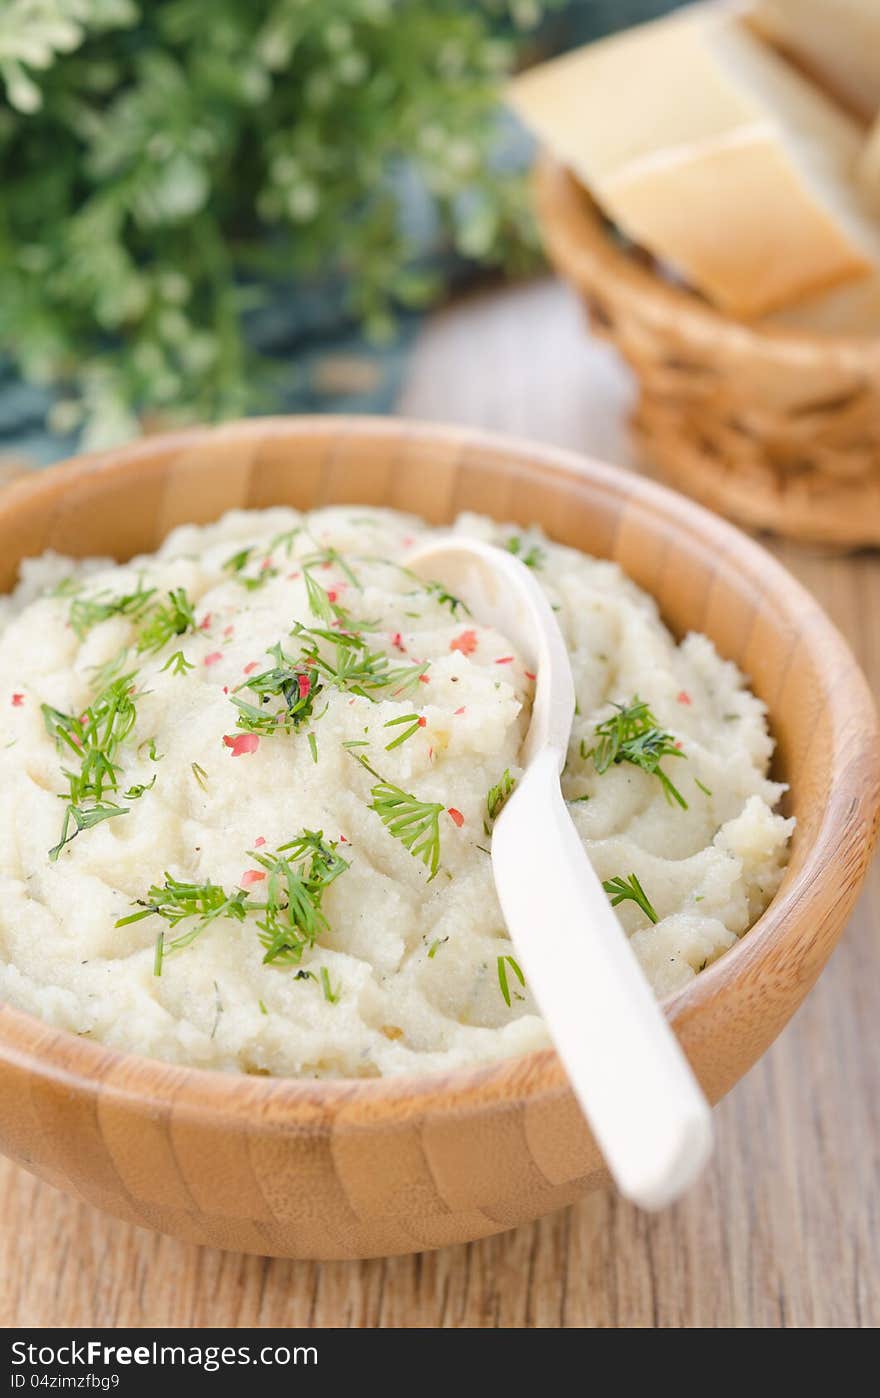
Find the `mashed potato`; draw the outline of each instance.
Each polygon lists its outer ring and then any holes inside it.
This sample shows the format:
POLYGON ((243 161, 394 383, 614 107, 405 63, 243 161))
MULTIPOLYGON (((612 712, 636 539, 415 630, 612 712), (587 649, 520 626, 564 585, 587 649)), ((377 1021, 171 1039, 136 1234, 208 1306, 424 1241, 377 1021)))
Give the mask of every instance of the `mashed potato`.
MULTIPOLYGON (((506 638, 484 627, 439 586, 423 584, 401 565, 425 526, 398 513, 351 507, 299 515, 287 509, 231 513, 213 526, 177 528, 157 554, 120 565, 47 556, 24 563, 17 594, 3 602, 0 676, 0 997, 56 1026, 140 1054, 214 1069, 315 1077, 363 1076, 442 1069, 536 1049, 549 1041, 527 986, 521 984, 494 890, 489 853, 492 820, 516 777, 534 679, 506 638)), ((625 892, 617 911, 657 995, 682 987, 748 930, 779 886, 792 824, 772 811, 783 789, 765 776, 772 748, 763 707, 702 635, 676 644, 658 618, 656 606, 613 565, 469 515, 456 528, 517 550, 547 590, 570 649, 579 701, 563 785, 578 831, 610 894, 625 892)))

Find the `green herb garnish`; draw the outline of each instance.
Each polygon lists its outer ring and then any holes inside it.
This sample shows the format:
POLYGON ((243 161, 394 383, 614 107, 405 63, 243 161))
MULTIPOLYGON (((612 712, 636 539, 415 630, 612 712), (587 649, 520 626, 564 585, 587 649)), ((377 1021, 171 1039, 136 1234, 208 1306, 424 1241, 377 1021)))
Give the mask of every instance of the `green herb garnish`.
POLYGON ((137 641, 137 649, 139 653, 156 654, 173 638, 197 630, 193 605, 182 587, 168 592, 168 601, 154 604, 143 617, 137 641))
POLYGON ((447 590, 442 583, 435 581, 428 581, 424 587, 425 592, 437 603, 448 608, 453 617, 457 617, 459 610, 463 610, 467 616, 471 615, 469 609, 462 600, 447 590))
POLYGON ((359 590, 362 590, 361 584, 358 578, 343 555, 335 547, 322 547, 312 554, 302 559, 302 566, 305 572, 311 568, 320 567, 328 569, 335 565, 344 575, 351 584, 359 590))
POLYGON ((331 986, 329 973, 326 967, 322 966, 320 972, 321 983, 325 999, 332 1004, 337 1004, 340 998, 341 990, 334 991, 331 986))
POLYGON ((123 792, 123 797, 127 800, 133 800, 138 799, 154 787, 157 779, 155 773, 151 780, 147 783, 134 784, 123 792))
POLYGON ((376 690, 391 688, 395 695, 406 693, 428 670, 428 662, 407 666, 393 666, 384 652, 372 650, 362 636, 356 631, 306 627, 296 622, 293 633, 303 642, 302 661, 321 675, 323 682, 348 693, 372 699, 376 690), (332 656, 328 657, 321 648, 332 647, 332 656))
POLYGON ((334 610, 334 606, 330 599, 328 592, 318 583, 309 569, 304 566, 303 575, 306 588, 306 595, 309 608, 315 618, 329 625, 336 619, 341 609, 334 610))
POLYGON ((312 663, 291 657, 285 653, 280 643, 276 643, 267 653, 276 661, 273 667, 251 677, 230 697, 238 712, 238 727, 266 736, 282 731, 298 730, 313 714, 315 700, 322 688, 317 668, 312 663), (246 689, 256 695, 260 703, 254 704, 240 698, 240 691, 246 689))
POLYGON ((523 973, 516 960, 511 955, 498 955, 497 960, 497 976, 502 995, 508 1007, 511 1007, 511 993, 508 981, 507 969, 508 965, 519 980, 521 986, 525 987, 525 979, 523 973))
POLYGON ((507 551, 521 560, 527 568, 538 569, 542 567, 546 556, 546 551, 536 545, 526 546, 526 542, 522 536, 514 535, 507 540, 504 546, 507 551))
POLYGON ((516 779, 511 776, 509 769, 505 769, 498 783, 489 789, 486 800, 487 819, 484 823, 485 834, 490 834, 491 825, 497 818, 516 786, 516 779))
POLYGON ((391 742, 387 744, 385 750, 389 751, 403 744, 423 727, 425 726, 425 721, 419 714, 406 714, 388 720, 383 726, 387 728, 404 724, 408 725, 406 729, 396 736, 391 742))
POLYGON ((140 580, 135 591, 115 597, 100 593, 94 597, 73 596, 69 616, 71 625, 80 640, 84 639, 93 627, 113 616, 124 616, 138 628, 137 648, 140 653, 157 653, 173 637, 196 629, 193 607, 183 587, 169 591, 167 602, 154 602, 156 591, 154 587, 146 588, 140 580))
POLYGON ((195 669, 195 665, 187 660, 182 651, 178 650, 172 654, 161 668, 162 673, 169 671, 173 674, 182 674, 188 671, 195 669))
POLYGON ((224 570, 232 573, 240 584, 248 591, 256 591, 263 587, 272 578, 278 576, 278 569, 272 566, 270 557, 264 557, 255 573, 249 574, 244 571, 256 551, 256 546, 251 546, 243 549, 229 558, 223 565, 224 570))
POLYGON ((107 797, 117 792, 119 783, 118 751, 133 729, 136 719, 134 692, 135 673, 129 673, 113 681, 79 717, 65 713, 46 704, 41 706, 44 723, 60 752, 72 754, 76 762, 75 768, 62 768, 69 790, 60 797, 67 802, 60 841, 50 852, 50 859, 56 860, 62 848, 84 830, 126 811, 107 797))
POLYGON ((592 757, 597 771, 602 775, 613 765, 627 762, 658 778, 662 785, 667 801, 674 801, 687 810, 687 801, 658 764, 666 757, 684 758, 684 754, 675 744, 673 735, 661 729, 648 704, 636 695, 629 705, 615 704, 616 713, 596 726, 595 733, 598 743, 587 752, 582 744, 582 755, 586 758, 592 757))
POLYGON ((273 554, 275 550, 283 546, 286 556, 290 557, 292 553, 294 541, 303 530, 304 526, 294 526, 289 530, 281 532, 274 536, 269 545, 269 555, 273 554))
POLYGON ((377 780, 371 789, 372 800, 370 808, 376 812, 391 835, 398 840, 430 870, 429 882, 435 877, 439 868, 440 848, 439 818, 445 809, 442 803, 421 801, 414 795, 384 780, 369 764, 363 754, 353 754, 356 760, 377 780))
POLYGON ((241 922, 254 913, 265 953, 263 960, 267 964, 298 965, 304 950, 312 948, 319 934, 328 927, 321 905, 325 889, 350 866, 336 853, 337 843, 324 841, 322 832, 306 831, 274 852, 250 851, 249 856, 265 870, 264 895, 258 898, 242 888, 230 893, 211 881, 196 883, 179 880, 166 872, 164 885, 152 885, 144 899, 135 900, 138 910, 116 921, 119 928, 152 916, 163 917, 172 931, 185 921, 193 920, 193 926, 169 940, 165 932, 158 938, 154 971, 158 976, 165 956, 191 945, 202 932, 220 917, 241 922))
POLYGON ((658 916, 635 873, 631 873, 628 878, 617 877, 603 881, 603 887, 611 902, 612 907, 616 907, 621 903, 628 900, 635 902, 642 910, 653 924, 658 923, 658 916))
POLYGON ((311 948, 328 925, 321 906, 324 892, 350 866, 337 852, 337 842, 325 842, 322 832, 304 830, 300 836, 280 847, 275 854, 253 851, 249 855, 266 871, 265 902, 249 901, 249 908, 264 913, 257 921, 261 941, 265 949, 264 962, 298 966, 304 950, 311 948))
POLYGON ((153 974, 160 975, 165 957, 192 944, 207 927, 220 917, 228 917, 243 923, 247 912, 248 895, 244 889, 228 895, 221 886, 208 881, 197 883, 178 880, 166 871, 164 885, 152 885, 145 897, 134 901, 140 910, 119 919, 115 925, 118 929, 154 915, 163 918, 172 930, 188 919, 195 919, 194 925, 169 941, 164 931, 157 939, 153 974))
POLYGON ((71 626, 80 640, 84 640, 91 629, 111 617, 119 615, 135 621, 140 619, 155 593, 155 588, 145 588, 140 580, 135 591, 116 597, 109 596, 102 592, 93 597, 74 596, 70 606, 69 619, 71 626))

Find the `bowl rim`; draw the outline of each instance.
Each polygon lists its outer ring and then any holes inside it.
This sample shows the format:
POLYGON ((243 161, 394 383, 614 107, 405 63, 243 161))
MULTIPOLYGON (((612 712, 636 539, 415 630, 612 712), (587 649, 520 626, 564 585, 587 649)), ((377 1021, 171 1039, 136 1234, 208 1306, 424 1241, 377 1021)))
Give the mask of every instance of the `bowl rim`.
MULTIPOLYGON (((707 552, 745 563, 809 635, 809 648, 837 662, 832 732, 836 747, 846 742, 849 764, 856 760, 868 771, 855 820, 851 793, 833 782, 825 789, 822 821, 799 869, 788 873, 764 913, 735 946, 683 988, 660 1001, 673 1025, 706 1009, 721 989, 748 978, 757 963, 785 942, 791 949, 812 936, 812 927, 798 924, 797 907, 860 844, 866 864, 877 829, 877 803, 866 794, 880 792, 880 728, 869 687, 847 643, 810 593, 761 545, 696 502, 645 477, 576 452, 503 433, 462 426, 385 416, 298 415, 252 418, 213 427, 195 427, 149 436, 105 452, 80 455, 10 483, 0 495, 0 511, 14 510, 18 500, 53 494, 58 485, 96 473, 122 471, 181 448, 238 440, 296 439, 315 435, 382 438, 399 445, 402 438, 488 451, 525 470, 532 464, 562 479, 587 481, 603 493, 644 506, 670 531, 700 532, 707 552)), ((351 1104, 364 1109, 365 1118, 336 1119, 334 1129, 355 1129, 379 1114, 385 1126, 411 1120, 414 1107, 437 1116, 463 1116, 538 1096, 564 1097, 570 1088, 553 1047, 455 1069, 372 1078, 302 1079, 235 1074, 151 1058, 80 1037, 0 1001, 0 1065, 48 1079, 62 1089, 94 1095, 109 1092, 129 1102, 167 1108, 179 1098, 203 1118, 239 1119, 242 1124, 270 1117, 277 1125, 314 1127, 322 1109, 335 1113, 351 1104)))

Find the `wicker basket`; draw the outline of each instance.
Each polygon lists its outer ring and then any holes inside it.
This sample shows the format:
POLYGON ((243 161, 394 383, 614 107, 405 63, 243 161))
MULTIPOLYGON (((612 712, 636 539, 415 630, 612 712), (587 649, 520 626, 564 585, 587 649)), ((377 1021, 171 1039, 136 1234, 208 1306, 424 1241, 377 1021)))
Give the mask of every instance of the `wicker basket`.
POLYGON ((760 329, 726 318, 697 295, 660 277, 647 256, 618 243, 590 197, 565 169, 545 157, 536 172, 538 212, 548 253, 560 272, 577 287, 587 306, 594 330, 612 342, 634 370, 641 390, 633 424, 647 457, 672 484, 742 524, 825 545, 848 548, 880 545, 880 337, 822 335, 760 329))

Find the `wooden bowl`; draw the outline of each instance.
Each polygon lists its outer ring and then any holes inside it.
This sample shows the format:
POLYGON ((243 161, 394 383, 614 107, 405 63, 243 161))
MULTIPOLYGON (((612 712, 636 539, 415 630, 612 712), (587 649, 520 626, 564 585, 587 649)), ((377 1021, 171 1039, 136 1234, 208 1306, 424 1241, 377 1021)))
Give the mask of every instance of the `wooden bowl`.
POLYGON ((586 191, 565 168, 545 156, 536 170, 536 201, 543 237, 550 259, 583 297, 594 332, 612 343, 635 372, 640 392, 632 424, 646 457, 670 483, 743 525, 838 549, 880 545, 880 336, 825 334, 750 325, 725 316, 692 291, 661 276, 647 255, 620 242, 586 191))
MULTIPOLYGON (((173 525, 213 520, 229 507, 314 506, 337 502, 391 505, 441 523, 465 508, 523 524, 538 521, 554 539, 618 561, 637 583, 655 595, 673 631, 705 630, 723 655, 738 662, 768 705, 778 746, 777 773, 791 784, 789 810, 799 818, 790 867, 772 906, 739 944, 664 1005, 710 1099, 724 1095, 776 1037, 813 983, 840 933, 864 876, 876 830, 880 785, 877 718, 864 680, 844 642, 809 595, 759 547, 696 505, 646 480, 556 450, 465 430, 374 419, 267 419, 152 438, 102 456, 83 458, 12 484, 0 497, 0 569, 3 587, 12 586, 20 559, 48 548, 75 555, 111 554, 121 558, 156 547, 173 525)), ((420 1250, 490 1235, 567 1204, 608 1177, 552 1050, 437 1076, 320 1082, 215 1074, 127 1055, 53 1028, 8 1007, 0 1009, 0 1147, 27 1169, 124 1219, 217 1247, 294 1257, 347 1258, 420 1250)))

